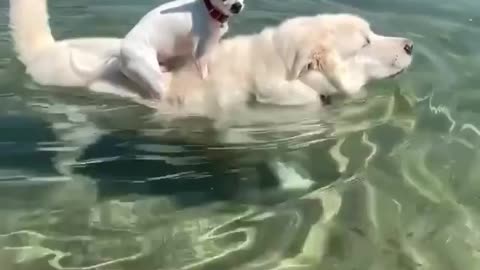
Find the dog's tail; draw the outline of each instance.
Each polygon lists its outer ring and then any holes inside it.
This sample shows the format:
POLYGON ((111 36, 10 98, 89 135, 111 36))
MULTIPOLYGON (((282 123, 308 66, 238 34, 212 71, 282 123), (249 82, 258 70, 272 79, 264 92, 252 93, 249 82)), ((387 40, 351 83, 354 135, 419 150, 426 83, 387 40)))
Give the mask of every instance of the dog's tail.
POLYGON ((55 40, 51 32, 49 24, 48 7, 47 0, 10 0, 10 28, 15 50, 18 55, 19 60, 26 65, 30 62, 42 51, 49 48, 55 44, 55 40))

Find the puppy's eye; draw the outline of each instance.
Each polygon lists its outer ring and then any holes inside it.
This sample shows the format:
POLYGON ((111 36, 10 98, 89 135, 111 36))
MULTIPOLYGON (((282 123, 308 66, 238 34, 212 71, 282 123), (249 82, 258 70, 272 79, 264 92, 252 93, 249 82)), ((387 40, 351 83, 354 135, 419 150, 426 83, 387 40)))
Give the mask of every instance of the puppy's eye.
POLYGON ((307 69, 308 70, 313 70, 314 68, 314 66, 312 62, 310 62, 309 64, 308 62, 307 69))

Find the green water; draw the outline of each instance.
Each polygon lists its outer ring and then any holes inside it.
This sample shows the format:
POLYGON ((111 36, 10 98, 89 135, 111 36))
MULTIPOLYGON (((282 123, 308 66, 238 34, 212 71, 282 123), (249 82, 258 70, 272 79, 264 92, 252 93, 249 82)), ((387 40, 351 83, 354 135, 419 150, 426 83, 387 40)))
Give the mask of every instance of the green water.
MULTIPOLYGON (((235 127, 220 140, 207 133, 168 129, 148 120, 149 111, 126 101, 86 93, 81 89, 67 90, 37 86, 25 75, 22 65, 15 60, 7 30, 8 2, 1 0, 0 8, 0 270, 93 269, 142 269, 228 269, 455 270, 480 270, 480 2, 473 0, 353 0, 331 1, 303 0, 247 0, 246 11, 232 22, 230 34, 249 33, 296 15, 330 12, 353 12, 366 17, 377 32, 409 37, 415 41, 415 59, 411 69, 396 80, 370 86, 368 99, 360 102, 339 102, 321 116, 285 123, 235 127), (308 190, 286 190, 278 187, 278 178, 287 182, 300 176, 316 183, 308 190)), ((103 0, 50 0, 52 26, 57 38, 124 35, 140 16, 156 4, 149 1, 103 0)))

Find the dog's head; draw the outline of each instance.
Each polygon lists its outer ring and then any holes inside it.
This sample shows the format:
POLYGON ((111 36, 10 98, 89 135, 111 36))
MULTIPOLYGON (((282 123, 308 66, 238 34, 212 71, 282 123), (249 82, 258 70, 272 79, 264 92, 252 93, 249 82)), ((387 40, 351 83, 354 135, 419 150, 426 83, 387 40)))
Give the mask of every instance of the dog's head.
POLYGON ((244 1, 242 0, 210 0, 213 6, 214 6, 225 14, 231 16, 239 13, 243 10, 244 6, 244 1))
POLYGON ((306 50, 307 57, 303 59, 300 65, 303 71, 298 72, 299 76, 310 84, 314 81, 316 72, 322 73, 321 79, 328 78, 337 89, 348 94, 355 94, 368 82, 392 77, 401 73, 412 63, 413 42, 405 38, 381 36, 373 32, 367 22, 359 17, 347 14, 339 14, 337 15, 321 15, 314 17, 306 27, 310 28, 310 35, 307 43, 311 46, 305 46, 299 50, 306 50))

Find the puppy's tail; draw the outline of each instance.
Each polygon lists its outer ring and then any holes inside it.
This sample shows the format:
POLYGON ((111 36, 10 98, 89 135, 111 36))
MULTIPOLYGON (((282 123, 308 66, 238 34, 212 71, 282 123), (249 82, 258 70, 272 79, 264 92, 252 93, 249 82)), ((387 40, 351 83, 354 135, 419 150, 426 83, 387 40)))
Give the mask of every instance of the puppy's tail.
POLYGON ((54 45, 55 41, 50 28, 48 20, 49 21, 47 0, 9 0, 10 6, 10 28, 14 44, 14 48, 20 61, 26 65, 30 62, 42 51, 54 45))

